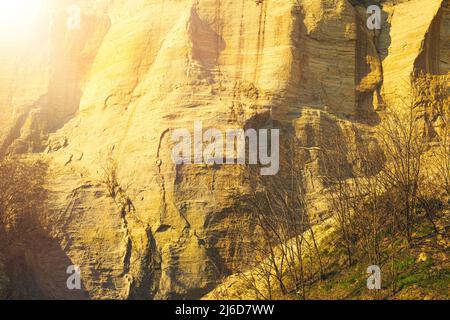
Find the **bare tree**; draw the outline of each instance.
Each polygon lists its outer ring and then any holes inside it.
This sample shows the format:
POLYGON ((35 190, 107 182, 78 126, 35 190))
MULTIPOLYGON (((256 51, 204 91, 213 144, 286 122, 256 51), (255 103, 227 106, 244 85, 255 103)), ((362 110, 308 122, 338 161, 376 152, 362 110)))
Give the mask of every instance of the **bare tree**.
POLYGON ((2 240, 7 242, 16 235, 34 229, 38 223, 38 213, 42 207, 46 197, 46 190, 44 186, 47 166, 43 161, 36 161, 23 159, 15 157, 9 157, 0 161, 0 231, 2 234, 2 240))
MULTIPOLYGON (((423 171, 423 158, 426 151, 428 143, 423 130, 424 124, 420 110, 416 105, 413 98, 411 99, 403 110, 389 110, 386 114, 378 131, 377 137, 380 142, 386 158, 386 163, 383 169, 383 180, 385 189, 395 196, 396 210, 392 213, 397 215, 396 218, 401 229, 404 233, 409 245, 413 246, 413 239, 412 235, 415 219, 417 215, 418 194, 424 180, 423 171)), ((414 98, 414 91, 410 95, 414 98)))
POLYGON ((249 242, 245 250, 247 261, 241 275, 258 298, 271 299, 291 295, 303 299, 307 299, 308 286, 313 282, 321 279, 323 272, 323 266, 320 252, 313 226, 313 220, 308 210, 302 169, 295 152, 296 141, 289 141, 290 148, 286 150, 286 160, 283 166, 283 172, 278 176, 262 176, 254 174, 254 184, 250 193, 240 196, 240 202, 249 212, 251 221, 255 224, 253 234, 242 236, 257 238, 258 241, 249 242))
POLYGON ((442 136, 438 137, 438 141, 437 145, 435 149, 436 160, 435 164, 436 164, 438 184, 442 187, 445 192, 447 197, 450 197, 450 131, 448 127, 448 122, 445 116, 443 119, 444 123, 444 128, 442 136))
MULTIPOLYGON (((342 134, 335 137, 330 149, 323 149, 323 165, 325 172, 325 184, 332 214, 336 221, 339 240, 338 244, 342 245, 346 253, 348 267, 356 262, 357 256, 363 256, 372 263, 379 263, 381 255, 380 248, 380 234, 386 221, 387 212, 385 206, 385 201, 383 185, 379 175, 384 159, 378 148, 375 141, 368 139, 364 142, 356 133, 352 139, 342 134)), ((354 125, 351 132, 358 132, 354 125)))

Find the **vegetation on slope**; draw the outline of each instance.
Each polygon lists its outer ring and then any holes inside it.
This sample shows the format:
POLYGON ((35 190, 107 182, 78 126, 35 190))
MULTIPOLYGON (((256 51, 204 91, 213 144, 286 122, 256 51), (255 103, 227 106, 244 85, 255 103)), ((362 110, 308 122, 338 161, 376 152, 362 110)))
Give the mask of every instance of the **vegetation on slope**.
POLYGON ((441 110, 440 115, 444 121, 439 134, 431 139, 424 129, 428 125, 420 104, 413 100, 398 112, 383 112, 381 124, 374 133, 383 153, 374 152, 368 143, 343 143, 338 136, 330 149, 323 148, 323 166, 326 170, 324 195, 328 198, 330 216, 326 221, 313 221, 303 189, 301 168, 292 167, 291 174, 292 188, 288 190, 270 180, 259 182, 260 187, 249 201, 249 207, 254 209, 253 219, 256 231, 261 233, 260 242, 248 244, 247 256, 248 260, 241 272, 229 278, 205 298, 273 299, 448 299, 450 280, 448 258, 449 243, 450 171, 450 141, 447 122, 447 109, 441 110), (375 265, 381 268, 382 290, 367 290, 367 267, 375 265))
MULTIPOLYGON (((450 283, 450 267, 447 255, 449 244, 443 235, 448 232, 450 213, 447 209, 436 213, 435 222, 439 230, 437 234, 434 227, 426 217, 420 215, 413 233, 415 241, 414 246, 410 247, 405 239, 398 238, 391 242, 391 234, 384 234, 381 243, 381 249, 383 256, 380 264, 382 284, 381 290, 367 290, 367 283, 368 275, 366 270, 370 263, 365 256, 359 256, 350 267, 342 258, 346 253, 337 246, 334 251, 331 246, 322 251, 323 257, 328 263, 327 274, 323 279, 312 284, 309 289, 309 299, 448 299, 448 295, 450 283)), ((332 237, 337 237, 336 233, 332 237)))

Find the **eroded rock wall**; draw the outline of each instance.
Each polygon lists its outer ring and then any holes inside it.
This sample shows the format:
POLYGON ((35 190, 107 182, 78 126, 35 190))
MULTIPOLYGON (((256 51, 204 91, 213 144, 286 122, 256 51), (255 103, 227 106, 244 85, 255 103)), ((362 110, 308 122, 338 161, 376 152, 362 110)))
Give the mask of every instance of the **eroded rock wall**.
POLYGON ((199 298, 214 288, 223 276, 233 273, 240 245, 235 234, 245 221, 246 209, 241 207, 237 195, 247 194, 253 183, 250 168, 243 166, 175 165, 171 158, 173 130, 179 128, 193 129, 194 121, 202 121, 204 128, 281 128, 284 143, 290 135, 298 138, 306 186, 318 216, 327 210, 320 193, 323 187, 320 148, 330 147, 330 137, 351 141, 370 141, 371 128, 377 121, 376 110, 383 107, 388 91, 397 90, 398 77, 410 75, 418 65, 429 31, 441 40, 439 70, 445 70, 449 18, 440 18, 441 28, 431 28, 440 9, 443 17, 448 17, 448 1, 415 0, 394 5, 388 0, 383 5, 385 24, 381 33, 370 33, 365 26, 365 8, 345 0, 241 0, 231 1, 209 0, 191 1, 169 0, 99 1, 83 2, 82 30, 51 29, 34 52, 27 51, 19 61, 12 63, 17 47, 0 51, 3 71, 0 78, 1 124, 0 155, 33 152, 49 164, 46 186, 49 193, 43 212, 38 213, 46 239, 36 240, 36 247, 27 248, 27 265, 33 272, 37 290, 43 297, 80 298, 66 288, 66 267, 71 263, 81 266, 84 298, 150 299, 199 298), (120 192, 112 195, 104 178, 111 172, 115 167, 120 192))

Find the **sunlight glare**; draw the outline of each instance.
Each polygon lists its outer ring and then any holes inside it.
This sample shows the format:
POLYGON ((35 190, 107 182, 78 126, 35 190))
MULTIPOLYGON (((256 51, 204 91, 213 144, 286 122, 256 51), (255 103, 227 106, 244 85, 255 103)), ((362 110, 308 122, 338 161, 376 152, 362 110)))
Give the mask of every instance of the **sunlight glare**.
POLYGON ((36 23, 38 19, 40 19, 45 11, 45 0, 0 0, 0 36, 4 38, 21 38, 33 33, 33 27, 36 23))

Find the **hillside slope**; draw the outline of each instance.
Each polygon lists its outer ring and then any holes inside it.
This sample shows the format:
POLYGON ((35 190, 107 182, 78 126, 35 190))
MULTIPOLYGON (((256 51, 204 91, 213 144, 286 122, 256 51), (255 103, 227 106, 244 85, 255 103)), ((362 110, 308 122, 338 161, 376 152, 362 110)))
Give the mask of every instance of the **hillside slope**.
MULTIPOLYGON (((315 217, 327 216, 328 207, 323 195, 325 170, 319 148, 333 148, 336 142, 352 141, 357 146, 371 144, 374 153, 382 153, 372 136, 373 128, 381 122, 378 114, 393 97, 392 91, 405 96, 413 85, 409 76, 424 72, 434 79, 448 79, 450 5, 448 0, 382 1, 382 31, 367 31, 365 9, 358 1, 338 0, 236 0, 230 1, 208 0, 189 1, 171 0, 99 0, 88 2, 79 0, 82 13, 81 30, 67 30, 64 26, 68 1, 49 1, 57 15, 50 30, 43 21, 32 30, 37 43, 24 45, 8 38, 0 53, 0 157, 18 156, 30 161, 43 160, 48 166, 45 176, 46 198, 41 200, 43 208, 32 213, 40 223, 30 232, 24 231, 19 242, 4 247, 4 263, 12 273, 11 297, 118 299, 199 299, 214 289, 223 278, 238 271, 240 241, 235 233, 248 232, 252 227, 241 222, 249 219, 248 209, 241 207, 238 195, 250 194, 257 178, 249 166, 175 165, 171 159, 172 131, 178 128, 193 129, 194 121, 202 121, 204 128, 281 128, 284 148, 293 147, 299 154, 298 161, 305 172, 304 183, 315 217), (83 289, 81 293, 67 290, 67 265, 81 266, 83 289), (31 289, 13 287, 24 274, 30 274, 33 282, 31 289), (117 193, 111 193, 110 177, 114 174, 117 193), (291 136, 296 137, 297 145, 289 146, 291 136)), ((433 117, 429 125, 438 133, 445 124, 433 117)), ((448 107, 448 99, 424 95, 424 99, 439 100, 448 107)), ((288 154, 282 149, 281 163, 290 161, 288 154)))

